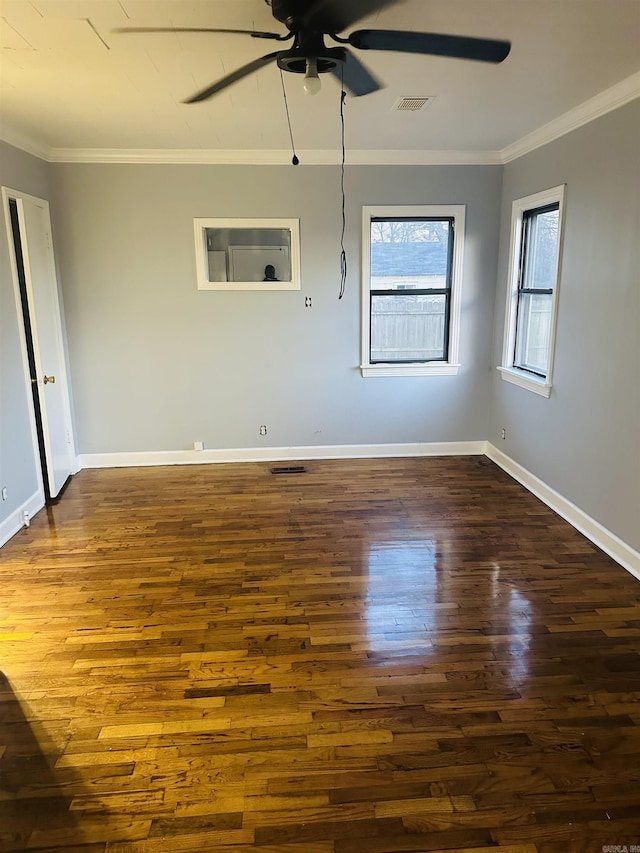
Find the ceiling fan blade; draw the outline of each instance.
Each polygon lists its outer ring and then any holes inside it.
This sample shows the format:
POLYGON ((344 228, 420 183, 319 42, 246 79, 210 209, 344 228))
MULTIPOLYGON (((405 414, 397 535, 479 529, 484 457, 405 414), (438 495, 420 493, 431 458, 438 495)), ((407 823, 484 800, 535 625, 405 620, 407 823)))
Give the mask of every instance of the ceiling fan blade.
POLYGON ((111 32, 120 33, 209 33, 238 34, 249 35, 254 38, 265 39, 272 39, 282 41, 291 38, 293 34, 289 33, 283 36, 276 33, 257 31, 232 29, 173 27, 169 28, 157 27, 127 27, 125 28, 115 28, 111 32))
POLYGON ((435 55, 497 63, 501 62, 508 56, 511 46, 511 42, 479 38, 407 31, 372 30, 358 30, 349 35, 348 44, 360 49, 366 49, 435 55))
POLYGON ((325 33, 338 33, 352 26, 361 19, 397 2, 397 0, 314 0, 305 15, 301 17, 300 23, 306 28, 325 33))
POLYGON ((360 60, 346 50, 346 60, 344 65, 335 68, 331 71, 337 78, 354 96, 361 96, 377 91, 382 88, 382 84, 374 77, 360 60))
POLYGON ((257 59, 241 67, 185 101, 185 103, 193 103, 205 100, 227 87, 265 66, 276 59, 280 52, 273 52, 257 59))

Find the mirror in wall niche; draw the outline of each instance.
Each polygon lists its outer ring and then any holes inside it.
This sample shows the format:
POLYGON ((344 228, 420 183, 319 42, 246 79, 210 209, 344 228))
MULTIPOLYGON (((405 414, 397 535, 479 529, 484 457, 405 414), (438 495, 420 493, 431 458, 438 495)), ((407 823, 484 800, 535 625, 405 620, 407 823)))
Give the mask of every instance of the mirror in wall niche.
POLYGON ((299 219, 220 219, 198 218, 194 220, 196 255, 197 285, 199 290, 300 290, 299 235, 299 219))

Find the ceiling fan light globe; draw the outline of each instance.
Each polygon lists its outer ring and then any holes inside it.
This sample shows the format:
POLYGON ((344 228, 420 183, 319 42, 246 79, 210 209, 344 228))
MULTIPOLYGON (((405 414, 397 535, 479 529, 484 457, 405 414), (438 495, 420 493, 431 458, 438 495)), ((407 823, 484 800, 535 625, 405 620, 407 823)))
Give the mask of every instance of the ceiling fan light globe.
POLYGON ((318 63, 316 58, 308 58, 306 62, 306 72, 304 77, 303 88, 308 95, 315 95, 319 93, 321 89, 321 81, 318 72, 318 63))
POLYGON ((308 95, 312 96, 318 94, 321 90, 321 81, 317 73, 315 76, 305 75, 303 86, 304 90, 308 95))

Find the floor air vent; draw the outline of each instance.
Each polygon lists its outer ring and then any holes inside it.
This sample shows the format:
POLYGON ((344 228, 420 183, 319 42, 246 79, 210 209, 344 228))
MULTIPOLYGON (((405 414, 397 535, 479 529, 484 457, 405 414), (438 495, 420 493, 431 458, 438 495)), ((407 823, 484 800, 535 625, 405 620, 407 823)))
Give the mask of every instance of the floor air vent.
POLYGON ((277 466, 270 469, 272 474, 298 474, 307 472, 305 466, 294 465, 292 466, 277 466))

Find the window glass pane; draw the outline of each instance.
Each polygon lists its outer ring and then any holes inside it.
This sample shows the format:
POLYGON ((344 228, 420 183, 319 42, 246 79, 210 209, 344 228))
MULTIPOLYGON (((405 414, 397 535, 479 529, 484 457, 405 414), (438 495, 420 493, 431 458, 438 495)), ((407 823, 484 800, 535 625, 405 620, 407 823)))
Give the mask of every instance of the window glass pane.
POLYGON ((452 237, 452 221, 448 219, 391 219, 373 218, 370 225, 371 253, 371 290, 443 289, 448 287, 450 244, 452 237))
POLYGON ((559 208, 556 204, 553 209, 548 209, 541 211, 531 211, 526 214, 524 237, 524 266, 521 287, 527 289, 554 289, 556 276, 558 244, 559 208))
POLYGON ((517 316, 515 366, 537 373, 543 376, 547 375, 551 325, 551 319, 553 298, 552 294, 533 294, 523 293, 520 297, 517 316))
POLYGON ((372 295, 371 304, 371 362, 418 361, 445 359, 447 297, 443 294, 415 295, 405 291, 402 295, 372 295))

